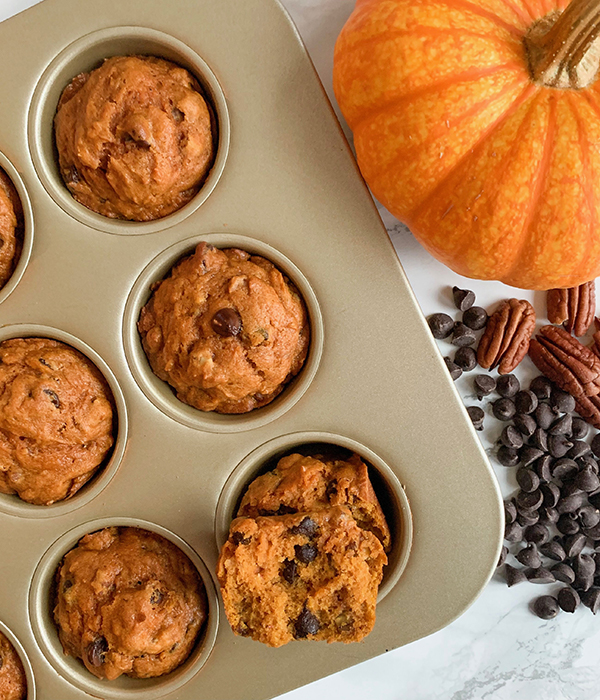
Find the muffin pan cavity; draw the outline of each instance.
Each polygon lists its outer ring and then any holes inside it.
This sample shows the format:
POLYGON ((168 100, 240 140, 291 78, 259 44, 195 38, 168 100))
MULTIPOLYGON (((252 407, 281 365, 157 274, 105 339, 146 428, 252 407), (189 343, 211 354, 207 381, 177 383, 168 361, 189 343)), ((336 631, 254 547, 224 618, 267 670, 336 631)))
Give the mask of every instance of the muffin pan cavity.
POLYGON ((242 460, 229 477, 222 491, 218 502, 215 520, 216 545, 219 550, 228 537, 230 523, 235 518, 242 498, 249 484, 257 477, 275 468, 279 460, 286 455, 297 453, 307 456, 322 455, 326 458, 346 459, 354 452, 368 465, 370 479, 390 529, 392 545, 379 590, 378 602, 382 601, 398 582, 408 562, 412 543, 413 532, 411 511, 407 496, 396 474, 380 457, 367 447, 347 437, 321 432, 302 432, 279 437, 260 446, 242 460))
POLYGON ((128 698, 141 698, 153 700, 174 692, 186 684, 197 674, 207 661, 215 644, 219 621, 219 608, 216 590, 211 576, 205 564, 191 547, 176 535, 157 524, 127 517, 111 517, 84 523, 74 528, 54 542, 41 558, 33 577, 29 597, 29 616, 35 638, 46 659, 61 676, 76 687, 94 697, 101 697, 107 700, 124 700, 128 698), (112 682, 102 681, 93 676, 79 660, 64 654, 53 618, 54 581, 55 573, 65 554, 71 550, 84 535, 109 527, 136 527, 156 533, 171 541, 187 556, 196 568, 205 586, 208 604, 208 618, 197 644, 189 657, 179 668, 164 676, 146 679, 134 679, 123 676, 112 682))
POLYGON ((107 457, 92 478, 72 497, 47 506, 27 503, 15 495, 0 494, 0 512, 10 515, 26 518, 50 518, 65 514, 83 506, 98 496, 114 477, 120 465, 126 448, 128 433, 128 418, 124 397, 120 386, 111 370, 101 357, 90 347, 78 338, 58 329, 34 324, 8 325, 0 328, 0 342, 13 338, 37 337, 54 339, 73 347, 91 360, 103 375, 112 393, 115 409, 115 441, 107 457))
POLYGON ((26 700, 37 700, 36 686, 33 671, 30 660, 22 645, 19 640, 7 626, 0 620, 0 632, 4 634, 16 651, 23 665, 27 686, 27 691, 26 700))
POLYGON ((307 279, 293 263, 278 251, 263 242, 240 235, 211 233, 184 240, 172 246, 156 257, 143 271, 136 281, 127 301, 124 314, 123 337, 126 355, 134 378, 149 400, 158 408, 173 419, 189 427, 210 432, 231 433, 248 430, 262 426, 283 415, 299 400, 309 387, 317 371, 323 349, 324 333, 320 307, 315 294, 307 279), (265 258, 275 264, 284 275, 288 277, 298 290, 304 301, 309 317, 311 336, 308 355, 303 367, 297 375, 270 404, 244 414, 229 415, 200 411, 180 401, 169 385, 154 374, 145 355, 137 328, 140 311, 150 297, 152 284, 163 279, 180 259, 192 253, 202 240, 218 248, 235 247, 265 258))
POLYGON ((20 174, 10 160, 0 151, 0 167, 6 174, 14 186, 19 197, 23 212, 23 235, 21 252, 11 276, 8 280, 5 285, 0 288, 0 305, 11 294, 20 281, 25 271, 30 259, 33 245, 34 225, 33 211, 28 193, 20 174))
POLYGON ((212 70, 200 56, 184 43, 165 33, 145 27, 126 26, 106 29, 94 32, 72 43, 56 56, 43 74, 34 92, 29 114, 28 127, 29 148, 37 174, 48 193, 63 210, 87 226, 113 234, 144 234, 160 231, 178 224, 199 208, 215 188, 222 174, 228 154, 230 127, 228 108, 222 88, 212 70), (92 212, 73 198, 64 183, 60 174, 54 137, 53 122, 60 96, 72 79, 83 72, 88 72, 99 66, 106 57, 135 54, 163 58, 184 67, 198 80, 204 97, 212 113, 216 144, 216 155, 211 169, 199 192, 188 204, 166 217, 148 222, 131 222, 108 218, 92 212))

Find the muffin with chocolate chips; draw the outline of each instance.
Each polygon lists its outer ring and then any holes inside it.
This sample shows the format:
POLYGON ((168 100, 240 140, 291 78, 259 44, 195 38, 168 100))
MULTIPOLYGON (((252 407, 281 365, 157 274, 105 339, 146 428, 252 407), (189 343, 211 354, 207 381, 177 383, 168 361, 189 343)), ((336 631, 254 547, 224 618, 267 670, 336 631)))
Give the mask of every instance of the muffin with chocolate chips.
POLYGON ((240 517, 232 522, 228 539, 221 551, 217 567, 217 574, 227 618, 235 634, 249 637, 273 647, 279 647, 294 639, 351 642, 360 641, 373 629, 377 593, 387 559, 380 541, 370 532, 359 528, 347 507, 335 506, 307 513, 252 518, 240 517))
POLYGON ((138 324, 144 350, 154 373, 172 386, 180 400, 200 410, 234 414, 244 413, 270 403, 300 370, 306 358, 309 342, 309 325, 305 306, 296 289, 270 261, 239 249, 218 249, 201 242, 194 253, 177 264, 168 277, 157 284, 150 299, 141 312, 138 324))
POLYGON ((182 207, 194 197, 206 178, 214 160, 216 133, 211 112, 194 77, 184 68, 162 59, 145 56, 117 56, 106 60, 98 69, 76 76, 61 95, 55 119, 55 138, 62 178, 75 199, 93 211, 108 217, 137 221, 148 221, 164 217, 182 207))
POLYGON ((23 242, 24 220, 21 202, 15 187, 4 171, 0 170, 0 289, 8 282, 15 268, 20 256, 23 242))
POLYGON ((182 664, 193 650, 207 619, 207 601, 204 586, 196 569, 186 555, 171 542, 158 534, 134 527, 110 527, 84 536, 75 548, 66 554, 57 572, 54 618, 65 653, 80 659, 91 673, 101 679, 113 680, 124 674, 133 678, 150 678, 167 674, 182 664))
POLYGON ((0 631, 0 697, 3 700, 25 700, 27 693, 27 686, 25 672, 20 658, 13 646, 4 634, 0 631))
POLYGON ((48 505, 74 495, 94 474, 105 460, 114 442, 114 415, 112 394, 103 376, 90 360, 70 346, 48 338, 15 338, 0 342, 0 493, 17 495, 23 500, 36 505, 48 505))

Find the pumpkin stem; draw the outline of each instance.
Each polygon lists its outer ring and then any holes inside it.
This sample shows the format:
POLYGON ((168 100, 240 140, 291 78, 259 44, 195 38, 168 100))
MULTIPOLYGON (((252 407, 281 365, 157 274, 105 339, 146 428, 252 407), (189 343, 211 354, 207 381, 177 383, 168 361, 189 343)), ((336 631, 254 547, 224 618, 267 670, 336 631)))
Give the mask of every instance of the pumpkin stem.
POLYGON ((524 39, 525 48, 533 81, 537 84, 552 88, 569 89, 581 89, 589 86, 595 81, 600 67, 600 0, 573 0, 563 12, 556 10, 542 18, 532 25, 524 39))

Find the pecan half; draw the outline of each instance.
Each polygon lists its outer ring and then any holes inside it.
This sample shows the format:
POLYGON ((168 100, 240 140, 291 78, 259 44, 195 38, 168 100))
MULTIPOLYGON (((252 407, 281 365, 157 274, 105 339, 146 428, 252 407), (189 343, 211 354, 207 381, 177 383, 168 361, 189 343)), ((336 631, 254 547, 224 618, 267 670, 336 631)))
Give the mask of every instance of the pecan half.
POLYGON ((536 367, 547 377, 553 381, 563 390, 568 392, 575 398, 577 411, 594 426, 600 428, 600 359, 591 349, 584 346, 564 329, 556 326, 544 326, 530 342, 529 354, 536 367))
POLYGON ((552 289, 547 292, 547 311, 549 321, 554 324, 563 324, 567 331, 577 336, 584 336, 594 319, 595 309, 595 279, 577 287, 566 289, 552 289))
POLYGON ((600 358, 600 319, 596 317, 594 320, 595 331, 592 337, 594 342, 589 346, 592 351, 600 358))
POLYGON ((529 342, 535 326, 535 312, 530 303, 524 300, 510 299, 504 301, 490 317, 483 335, 480 340, 477 352, 477 359, 480 367, 492 369, 498 366, 498 374, 507 374, 513 371, 527 353, 529 342))

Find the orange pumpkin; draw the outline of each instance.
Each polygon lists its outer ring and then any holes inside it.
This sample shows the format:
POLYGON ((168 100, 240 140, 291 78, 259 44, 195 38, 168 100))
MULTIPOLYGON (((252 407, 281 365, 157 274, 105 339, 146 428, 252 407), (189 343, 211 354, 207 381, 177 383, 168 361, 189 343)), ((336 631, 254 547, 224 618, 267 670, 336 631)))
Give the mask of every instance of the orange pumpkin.
POLYGON ((530 289, 573 287, 600 275, 600 81, 596 81, 600 55, 600 0, 574 0, 566 10, 564 0, 360 0, 336 42, 334 62, 334 89, 339 105, 353 132, 359 166, 374 195, 409 228, 430 253, 460 274, 475 278, 500 280, 510 285, 530 289))

